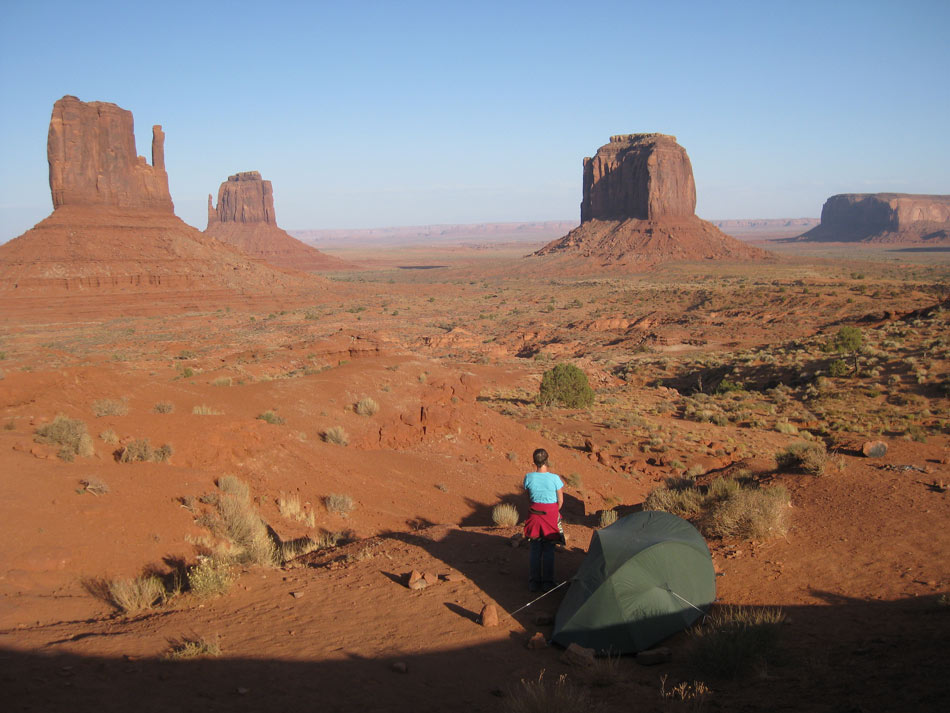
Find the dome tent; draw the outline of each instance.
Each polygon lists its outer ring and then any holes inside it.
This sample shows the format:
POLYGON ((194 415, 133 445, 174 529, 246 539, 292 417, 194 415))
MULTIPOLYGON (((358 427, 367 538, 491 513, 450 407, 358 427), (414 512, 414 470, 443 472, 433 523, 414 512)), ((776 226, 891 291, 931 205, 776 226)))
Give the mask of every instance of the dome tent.
POLYGON ((707 610, 715 599, 715 574, 710 554, 704 539, 690 523, 670 513, 655 511, 644 511, 627 516, 593 534, 588 552, 556 614, 553 641, 565 646, 573 643, 605 653, 620 654, 645 650, 690 625, 707 610))

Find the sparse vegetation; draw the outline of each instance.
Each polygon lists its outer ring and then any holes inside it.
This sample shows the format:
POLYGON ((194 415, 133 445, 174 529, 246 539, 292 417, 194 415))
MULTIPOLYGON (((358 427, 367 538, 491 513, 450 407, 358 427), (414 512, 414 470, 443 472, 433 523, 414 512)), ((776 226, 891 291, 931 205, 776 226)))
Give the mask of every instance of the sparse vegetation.
POLYGON ((153 408, 153 411, 158 414, 169 414, 174 412, 174 403, 166 401, 162 401, 155 404, 153 408))
POLYGON ((175 660, 217 657, 221 655, 221 649, 218 639, 210 640, 203 637, 196 638, 185 638, 179 641, 172 642, 172 648, 163 656, 167 660, 175 660))
POLYGON ((76 456, 87 457, 92 455, 94 451, 92 440, 83 421, 76 419, 71 419, 59 413, 52 422, 37 429, 35 433, 35 440, 40 443, 55 445, 60 447, 58 457, 65 461, 72 461, 76 456))
POLYGON ((218 387, 228 387, 232 386, 233 382, 232 377, 226 376, 221 376, 223 377, 218 377, 212 380, 211 385, 218 387))
POLYGON ((77 491, 78 494, 85 494, 87 493, 96 496, 107 494, 110 490, 109 486, 103 481, 96 479, 80 480, 81 487, 77 491))
POLYGON ((600 528, 608 527, 616 522, 618 518, 618 513, 612 509, 600 510, 599 524, 600 528))
POLYGON ((281 425, 285 423, 284 419, 273 411, 269 410, 258 415, 256 418, 270 424, 277 425, 281 425))
POLYGON ((536 680, 521 680, 520 686, 514 689, 505 697, 503 709, 506 713, 565 713, 592 712, 599 709, 584 689, 574 684, 563 674, 553 683, 544 680, 543 669, 536 680))
POLYGON ((113 445, 117 444, 119 440, 118 436, 113 429, 107 429, 99 434, 99 438, 104 442, 108 444, 113 445))
POLYGON ((358 414, 364 416, 371 416, 376 414, 379 410, 379 406, 377 402, 370 397, 363 397, 354 405, 354 411, 358 414))
POLYGON ((187 570, 187 579, 190 591, 196 596, 203 598, 208 598, 222 595, 228 592, 236 577, 231 564, 224 560, 210 556, 206 556, 199 559, 198 563, 187 570))
POLYGON ((730 606, 726 607, 715 607, 702 623, 691 630, 694 646, 692 660, 699 669, 712 675, 727 678, 733 678, 750 671, 753 665, 766 662, 773 653, 778 643, 780 626, 785 616, 780 609, 768 608, 746 608, 730 606))
POLYGON ((321 434, 322 440, 328 443, 345 446, 349 444, 349 437, 346 431, 340 426, 334 426, 324 430, 321 434))
POLYGON ((315 526, 315 518, 313 512, 308 512, 302 507, 300 499, 297 494, 289 494, 281 493, 277 500, 278 511, 280 512, 281 516, 294 521, 303 523, 312 528, 315 526))
POLYGON ((277 564, 278 559, 276 545, 263 521, 251 501, 248 485, 236 477, 229 475, 219 479, 218 486, 221 493, 214 502, 217 517, 210 517, 205 523, 215 535, 225 538, 232 546, 231 558, 242 564, 256 564, 270 566, 277 564))
POLYGON ((136 439, 131 441, 122 448, 119 454, 118 460, 123 463, 144 462, 163 462, 169 459, 173 453, 172 447, 168 444, 164 444, 155 450, 151 447, 149 439, 136 439))
POLYGON ((818 441, 793 443, 775 455, 776 464, 780 470, 795 470, 815 475, 823 475, 828 459, 827 449, 823 442, 818 441))
POLYGON ((93 401, 92 410, 96 417, 109 416, 119 416, 128 414, 128 406, 126 400, 104 399, 93 401))
POLYGON ((580 369, 573 364, 562 363, 544 372, 537 401, 542 405, 550 405, 559 404, 569 408, 585 408, 591 406, 594 400, 594 393, 589 384, 587 375, 580 369))
POLYGON ((223 412, 206 405, 195 405, 192 410, 193 415, 223 415, 223 412))
POLYGON ((519 516, 517 508, 513 505, 509 503, 502 503, 495 506, 492 511, 492 519, 495 524, 501 527, 512 527, 518 524, 519 516))
POLYGON ((355 509, 355 504, 353 500, 349 495, 333 493, 324 498, 324 503, 327 511, 345 518, 355 509))
POLYGON ((161 579, 154 575, 144 575, 133 579, 116 579, 108 582, 108 594, 110 602, 121 611, 127 614, 135 614, 150 609, 165 598, 165 589, 161 579))

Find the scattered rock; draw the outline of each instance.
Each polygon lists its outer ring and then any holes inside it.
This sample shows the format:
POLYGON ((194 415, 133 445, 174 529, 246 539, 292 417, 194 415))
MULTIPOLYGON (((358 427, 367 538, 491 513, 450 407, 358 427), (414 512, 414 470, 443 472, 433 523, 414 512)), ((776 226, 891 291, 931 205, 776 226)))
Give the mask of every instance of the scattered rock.
POLYGON ((528 639, 526 643, 526 648, 533 650, 539 650, 547 647, 547 641, 542 632, 536 632, 533 636, 528 639))
POLYGON ((423 589, 427 586, 427 582, 423 574, 416 570, 412 570, 409 576, 407 584, 408 588, 415 590, 423 589))
POLYGON ((510 538, 509 542, 512 548, 518 548, 523 543, 524 538, 522 533, 517 533, 510 538))
POLYGON ((451 572, 445 576, 445 581, 455 583, 461 582, 465 581, 465 577, 459 573, 455 572, 451 572))
POLYGON ((887 453, 888 447, 886 443, 882 441, 869 441, 862 444, 861 449, 863 456, 870 458, 878 458, 882 457, 887 453))
POLYGON ((636 656, 636 660, 639 665, 650 666, 669 662, 672 658, 672 651, 667 647, 657 647, 659 648, 639 652, 636 656))
POLYGON ((431 572, 423 573, 423 578, 427 586, 431 586, 437 584, 439 581, 439 575, 431 572))
POLYGON ((588 667, 594 666, 595 661, 595 651, 589 648, 583 647, 575 643, 571 643, 560 657, 562 662, 573 666, 588 667))
POLYGON ((494 604, 487 604, 482 609, 479 620, 483 627, 494 627, 499 625, 499 619, 497 609, 494 604))
POLYGON ((292 597, 296 598, 300 598, 305 594, 301 591, 294 591, 290 593, 292 597))
POLYGON ((392 671, 404 674, 408 673, 408 667, 406 663, 402 661, 398 661, 393 663, 392 663, 390 667, 392 671))

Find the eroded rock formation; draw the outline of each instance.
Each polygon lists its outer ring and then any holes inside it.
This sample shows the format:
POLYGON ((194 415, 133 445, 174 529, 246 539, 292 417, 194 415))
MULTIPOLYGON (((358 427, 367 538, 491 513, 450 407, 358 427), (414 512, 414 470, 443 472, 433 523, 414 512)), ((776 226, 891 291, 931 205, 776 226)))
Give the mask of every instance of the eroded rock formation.
POLYGON ((47 149, 49 165, 49 178, 54 210, 68 205, 131 208, 170 213, 174 212, 164 162, 164 133, 159 125, 153 126, 152 165, 148 165, 145 158, 136 155, 132 112, 106 102, 82 102, 76 97, 66 95, 54 104, 49 128, 47 149))
POLYGON ((950 242, 950 195, 922 195, 891 193, 870 194, 842 194, 831 196, 823 205, 820 224, 800 237, 804 240, 835 242, 874 242, 887 243, 950 242))
POLYGON ((206 234, 236 247, 249 255, 262 259, 277 266, 303 270, 330 270, 347 268, 352 266, 294 238, 277 226, 274 207, 274 196, 271 182, 263 179, 257 170, 233 174, 219 187, 217 205, 212 204, 212 195, 208 196, 208 224, 206 234))
POLYGON ((310 276, 277 269, 204 235, 175 216, 164 165, 164 134, 159 126, 153 127, 152 166, 135 154, 132 113, 108 102, 85 102, 67 95, 55 103, 49 126, 48 154, 53 213, 24 234, 0 246, 0 294, 11 295, 51 295, 60 291, 96 293, 109 292, 180 291, 222 294, 271 292, 284 288, 312 290, 318 283, 310 276))
POLYGON ((673 136, 650 133, 616 135, 591 158, 584 158, 581 225, 563 237, 546 245, 535 256, 555 255, 579 257, 598 261, 603 267, 616 266, 634 269, 674 260, 723 259, 743 260, 766 258, 769 253, 742 243, 727 235, 710 223, 695 216, 696 191, 689 157, 673 136))

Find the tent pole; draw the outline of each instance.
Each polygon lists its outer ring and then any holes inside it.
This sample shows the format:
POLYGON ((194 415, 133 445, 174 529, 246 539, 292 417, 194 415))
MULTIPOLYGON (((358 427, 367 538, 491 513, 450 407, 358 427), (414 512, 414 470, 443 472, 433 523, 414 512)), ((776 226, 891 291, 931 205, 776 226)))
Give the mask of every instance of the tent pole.
POLYGON ((513 616, 523 610, 527 608, 536 602, 550 594, 558 589, 568 583, 569 580, 565 580, 559 584, 549 590, 540 596, 511 613, 509 616, 513 616))

